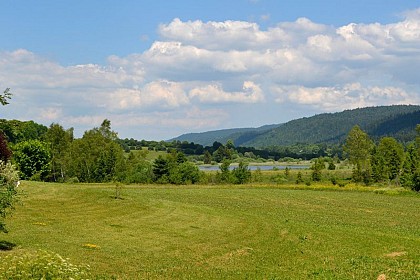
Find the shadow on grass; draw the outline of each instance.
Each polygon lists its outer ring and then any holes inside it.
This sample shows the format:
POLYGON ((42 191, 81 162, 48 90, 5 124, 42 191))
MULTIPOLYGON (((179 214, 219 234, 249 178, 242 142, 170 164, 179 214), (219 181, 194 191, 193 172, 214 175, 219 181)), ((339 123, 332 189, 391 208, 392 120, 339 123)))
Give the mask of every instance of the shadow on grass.
POLYGON ((9 251, 13 249, 16 245, 16 244, 6 241, 0 241, 0 251, 9 251))

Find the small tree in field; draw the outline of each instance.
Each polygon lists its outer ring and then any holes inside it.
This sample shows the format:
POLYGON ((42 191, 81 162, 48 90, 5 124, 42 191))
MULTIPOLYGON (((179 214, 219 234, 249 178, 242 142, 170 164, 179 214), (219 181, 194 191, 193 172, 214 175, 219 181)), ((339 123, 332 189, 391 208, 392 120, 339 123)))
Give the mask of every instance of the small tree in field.
POLYGON ((17 191, 16 191, 18 180, 19 180, 18 173, 10 162, 6 163, 0 160, 0 231, 7 232, 4 220, 11 210, 13 210, 14 205, 17 200, 17 191))
POLYGON ((311 177, 313 181, 321 181, 322 177, 322 171, 325 167, 324 160, 321 158, 319 158, 315 160, 313 165, 311 166, 312 172, 311 177))
POLYGON ((356 182, 362 182, 369 183, 371 175, 370 160, 371 162, 371 151, 374 146, 372 141, 366 133, 359 128, 356 124, 349 133, 346 139, 346 142, 343 148, 349 159, 350 163, 354 165, 352 178, 356 182))
POLYGON ((251 179, 251 172, 249 169, 247 164, 241 161, 239 164, 239 166, 233 169, 232 173, 233 177, 233 180, 235 184, 243 184, 249 182, 251 179))
MULTIPOLYGON (((8 147, 4 135, 0 130, 0 231, 7 232, 4 220, 11 210, 13 210, 14 205, 17 200, 17 192, 16 190, 19 178, 18 173, 13 165, 7 161, 11 158, 11 153, 8 147)), ((7 99, 10 99, 12 94, 9 92, 10 88, 7 88, 0 97, 0 102, 3 106, 9 104, 7 99)))
POLYGON ((227 183, 231 181, 231 173, 229 169, 230 165, 230 161, 228 160, 224 160, 220 166, 219 166, 221 173, 218 173, 219 180, 222 182, 223 182, 227 183))

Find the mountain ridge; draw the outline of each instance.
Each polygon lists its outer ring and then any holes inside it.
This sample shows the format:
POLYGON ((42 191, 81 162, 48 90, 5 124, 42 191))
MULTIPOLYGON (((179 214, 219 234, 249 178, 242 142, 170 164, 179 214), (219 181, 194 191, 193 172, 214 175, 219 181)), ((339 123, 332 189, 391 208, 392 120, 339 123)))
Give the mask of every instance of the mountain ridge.
POLYGON ((400 141, 405 142, 413 140, 415 136, 415 126, 420 123, 420 105, 391 105, 389 106, 380 106, 360 108, 331 113, 324 113, 292 120, 282 124, 278 124, 268 125, 256 128, 240 128, 217 130, 198 133, 183 134, 170 140, 171 141, 185 141, 192 142, 206 146, 210 146, 215 141, 223 143, 230 139, 234 142, 235 146, 245 146, 259 148, 274 146, 292 145, 298 143, 312 144, 323 143, 342 143, 353 126, 358 125, 374 139, 385 136, 391 136, 396 138, 400 141))

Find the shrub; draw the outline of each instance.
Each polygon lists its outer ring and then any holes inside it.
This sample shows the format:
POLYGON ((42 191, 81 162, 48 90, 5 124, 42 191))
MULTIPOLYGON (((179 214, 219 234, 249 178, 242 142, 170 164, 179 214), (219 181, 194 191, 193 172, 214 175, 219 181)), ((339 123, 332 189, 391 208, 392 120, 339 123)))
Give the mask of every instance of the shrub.
POLYGON ((6 163, 0 161, 0 231, 7 232, 3 219, 8 215, 13 208, 17 200, 18 194, 16 190, 17 184, 19 179, 18 174, 14 167, 10 162, 6 163))
POLYGON ((1 258, 0 267, 0 279, 76 279, 90 279, 90 267, 87 265, 75 265, 70 263, 68 259, 64 259, 60 255, 44 251, 39 251, 35 252, 26 252, 20 255, 14 254, 5 256, 1 258))
POLYGON ((233 169, 232 173, 233 177, 233 182, 236 184, 241 184, 248 183, 251 179, 251 172, 248 167, 248 164, 245 163, 241 161, 239 164, 239 166, 233 169))
POLYGON ((303 182, 302 172, 300 171, 297 173, 296 184, 299 184, 303 182))

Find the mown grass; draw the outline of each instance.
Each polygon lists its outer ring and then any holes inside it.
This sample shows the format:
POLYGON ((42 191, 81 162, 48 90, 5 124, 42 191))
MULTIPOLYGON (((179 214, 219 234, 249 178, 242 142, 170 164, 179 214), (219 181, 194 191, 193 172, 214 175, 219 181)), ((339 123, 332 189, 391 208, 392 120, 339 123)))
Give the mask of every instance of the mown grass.
POLYGON ((22 251, 40 249, 55 252, 77 264, 89 264, 94 273, 104 275, 113 275, 120 279, 356 279, 375 279, 382 273, 389 279, 420 279, 420 197, 414 194, 406 195, 386 195, 369 191, 335 191, 344 189, 338 187, 325 190, 321 185, 311 185, 311 190, 269 186, 124 186, 121 199, 115 199, 115 186, 96 184, 53 184, 24 182, 21 186, 25 194, 13 217, 7 221, 10 233, 1 235, 0 239, 17 245, 13 250, 0 252, 0 257, 9 254, 17 254, 22 251))

